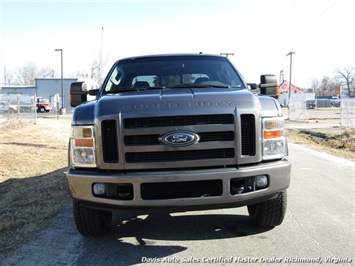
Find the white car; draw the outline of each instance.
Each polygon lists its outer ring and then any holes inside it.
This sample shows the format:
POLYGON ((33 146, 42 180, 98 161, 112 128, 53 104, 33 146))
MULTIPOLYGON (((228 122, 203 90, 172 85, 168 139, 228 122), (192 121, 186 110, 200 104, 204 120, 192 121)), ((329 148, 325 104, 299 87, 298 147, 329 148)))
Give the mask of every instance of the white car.
POLYGON ((0 112, 8 112, 9 107, 7 102, 3 101, 0 101, 0 112))

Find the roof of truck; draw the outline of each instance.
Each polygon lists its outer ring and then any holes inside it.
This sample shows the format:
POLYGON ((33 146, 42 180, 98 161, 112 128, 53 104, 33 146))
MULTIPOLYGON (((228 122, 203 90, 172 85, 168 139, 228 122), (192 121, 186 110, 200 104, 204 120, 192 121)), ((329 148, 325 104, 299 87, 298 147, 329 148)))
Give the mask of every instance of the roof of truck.
POLYGON ((185 57, 187 56, 192 57, 190 56, 197 57, 218 57, 225 58, 225 56, 214 54, 193 53, 174 53, 172 54, 160 54, 144 55, 128 57, 120 59, 117 61, 126 60, 132 60, 142 58, 146 58, 163 57, 185 57))

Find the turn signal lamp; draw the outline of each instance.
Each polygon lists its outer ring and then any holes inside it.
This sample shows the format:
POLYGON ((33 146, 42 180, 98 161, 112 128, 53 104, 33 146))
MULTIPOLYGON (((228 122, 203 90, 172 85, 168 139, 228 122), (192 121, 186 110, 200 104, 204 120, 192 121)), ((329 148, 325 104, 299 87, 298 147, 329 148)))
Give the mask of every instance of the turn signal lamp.
POLYGON ((70 155, 71 156, 70 160, 73 167, 96 167, 95 145, 94 132, 94 126, 73 126, 71 129, 70 155))
POLYGON ((262 133, 263 139, 263 159, 268 160, 280 158, 286 156, 286 141, 285 134, 284 121, 283 117, 275 117, 271 118, 264 118, 262 125, 263 135, 262 133))

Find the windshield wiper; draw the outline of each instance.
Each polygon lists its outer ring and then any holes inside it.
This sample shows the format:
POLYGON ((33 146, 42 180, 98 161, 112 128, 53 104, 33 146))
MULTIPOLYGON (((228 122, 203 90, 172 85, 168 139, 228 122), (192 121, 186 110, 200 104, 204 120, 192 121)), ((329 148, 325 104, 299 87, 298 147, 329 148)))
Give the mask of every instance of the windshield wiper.
POLYGON ((229 88, 231 87, 227 85, 213 84, 184 84, 180 85, 173 86, 170 88, 229 88))
POLYGON ((117 93, 128 92, 139 91, 143 91, 147 89, 145 88, 121 88, 117 89, 108 91, 108 93, 117 93))
POLYGON ((150 90, 155 90, 153 89, 162 90, 167 88, 163 86, 162 86, 154 86, 152 87, 148 87, 145 89, 150 90))

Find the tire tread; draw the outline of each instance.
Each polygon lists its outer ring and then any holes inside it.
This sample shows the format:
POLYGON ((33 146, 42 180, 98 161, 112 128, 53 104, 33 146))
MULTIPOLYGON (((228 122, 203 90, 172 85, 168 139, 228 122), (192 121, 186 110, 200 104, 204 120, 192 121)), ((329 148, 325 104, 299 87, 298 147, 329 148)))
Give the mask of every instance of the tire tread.
POLYGON ((105 211, 93 209, 85 207, 80 202, 73 200, 73 210, 75 223, 78 230, 82 235, 87 236, 97 237, 105 234, 108 228, 111 223, 112 217, 112 213, 105 211))
POLYGON ((286 212, 287 202, 287 191, 282 191, 275 197, 269 200, 254 205, 248 206, 248 210, 251 218, 254 223, 259 226, 264 227, 274 227, 280 225, 283 221, 286 212))

